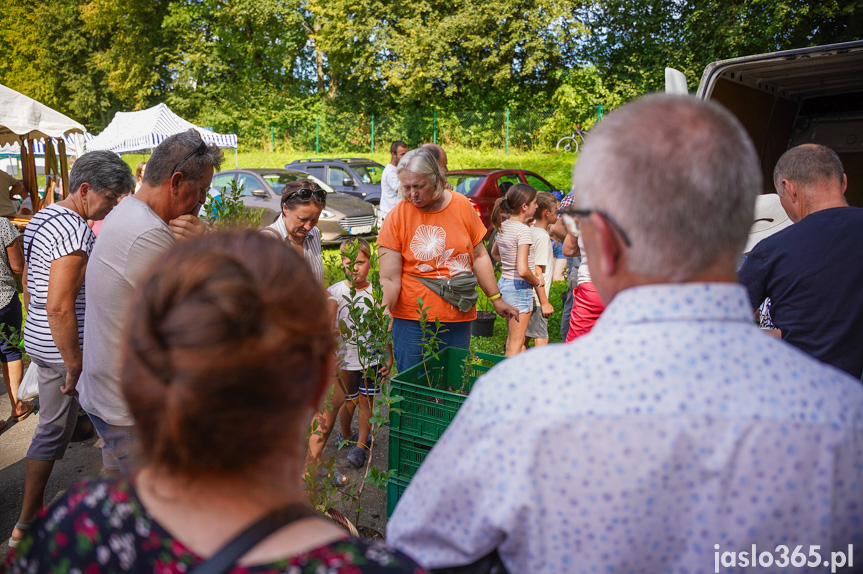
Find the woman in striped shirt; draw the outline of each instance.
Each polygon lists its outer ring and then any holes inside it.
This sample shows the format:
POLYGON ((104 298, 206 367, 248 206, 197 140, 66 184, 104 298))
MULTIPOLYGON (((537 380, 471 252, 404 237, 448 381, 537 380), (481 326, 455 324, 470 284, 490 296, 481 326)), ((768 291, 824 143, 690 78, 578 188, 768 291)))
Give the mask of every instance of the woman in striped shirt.
POLYGON ((69 174, 71 194, 62 201, 49 205, 33 216, 25 230, 23 243, 26 266, 22 277, 24 300, 28 313, 24 331, 25 348, 33 363, 38 366, 39 421, 27 453, 24 498, 20 515, 9 545, 14 547, 42 506, 44 491, 55 461, 63 458, 77 420, 78 408, 76 387, 82 368, 85 292, 84 281, 87 262, 95 240, 86 220, 101 220, 113 209, 121 195, 133 191, 135 182, 129 167, 113 152, 93 151, 78 159, 69 174))

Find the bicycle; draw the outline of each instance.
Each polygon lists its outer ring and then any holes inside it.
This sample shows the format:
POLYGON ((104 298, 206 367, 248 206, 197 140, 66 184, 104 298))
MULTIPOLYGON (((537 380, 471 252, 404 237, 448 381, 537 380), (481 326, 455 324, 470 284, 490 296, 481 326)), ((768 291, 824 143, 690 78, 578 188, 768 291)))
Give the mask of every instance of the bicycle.
POLYGON ((556 151, 560 152, 560 147, 563 142, 569 142, 564 145, 564 151, 567 152, 572 151, 576 153, 579 151, 579 144, 578 139, 580 138, 583 145, 587 132, 581 129, 580 125, 577 125, 574 132, 569 136, 563 137, 557 142, 556 151))

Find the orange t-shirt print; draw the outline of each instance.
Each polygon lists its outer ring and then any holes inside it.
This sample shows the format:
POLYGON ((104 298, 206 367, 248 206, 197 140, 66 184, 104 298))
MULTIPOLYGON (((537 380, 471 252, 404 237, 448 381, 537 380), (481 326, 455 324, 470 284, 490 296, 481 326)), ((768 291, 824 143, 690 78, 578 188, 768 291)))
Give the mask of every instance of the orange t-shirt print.
POLYGON ((393 317, 411 320, 419 320, 417 299, 422 297, 424 306, 429 307, 428 315, 431 320, 436 318, 443 322, 460 322, 473 320, 476 316, 475 308, 463 313, 424 286, 416 277, 445 278, 472 271, 474 247, 484 239, 486 229, 467 198, 452 191, 453 197, 449 204, 440 211, 432 213, 425 212, 402 200, 387 216, 377 240, 378 245, 401 253, 403 261, 402 272, 402 288, 398 301, 393 310, 393 317))

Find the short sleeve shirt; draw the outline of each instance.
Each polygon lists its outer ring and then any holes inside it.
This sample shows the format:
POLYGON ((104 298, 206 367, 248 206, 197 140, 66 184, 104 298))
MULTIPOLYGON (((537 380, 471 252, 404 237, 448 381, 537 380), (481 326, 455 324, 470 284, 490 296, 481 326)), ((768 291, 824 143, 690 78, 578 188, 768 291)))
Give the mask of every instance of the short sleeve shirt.
POLYGON ((416 277, 437 278, 449 278, 465 272, 473 272, 473 248, 484 240, 486 229, 467 198, 457 193, 449 192, 453 194, 450 203, 440 211, 431 213, 422 211, 407 201, 399 202, 386 218, 378 238, 378 245, 400 253, 402 257, 402 286, 398 301, 392 310, 394 317, 409 320, 418 320, 418 298, 422 298, 425 306, 431 306, 428 316, 432 321, 436 318, 443 322, 460 322, 473 320, 477 314, 474 308, 464 313, 424 286, 416 277))
MULTIPOLYGON (((153 572, 163 574, 197 571, 205 560, 153 518, 139 499, 134 483, 122 478, 105 479, 91 478, 70 488, 52 505, 43 509, 19 545, 0 566, 0 571, 10 574, 101 573, 153 572)), ((407 556, 378 541, 345 536, 330 543, 271 562, 251 565, 234 565, 223 570, 229 574, 425 574, 423 570, 407 556)))
POLYGON ((134 421, 120 389, 121 375, 121 358, 115 347, 117 341, 121 340, 126 321, 127 310, 136 288, 144 278, 155 260, 174 245, 175 237, 169 226, 144 202, 132 196, 122 199, 106 218, 92 252, 86 272, 87 302, 85 313, 86 325, 83 354, 83 371, 78 383, 79 402, 86 411, 115 426, 131 426, 134 421))
POLYGON ((397 173, 396 167, 390 163, 385 166, 382 176, 381 183, 380 215, 383 219, 392 210, 399 201, 398 190, 400 183, 397 173))
POLYGON ((17 293, 17 289, 13 273, 9 264, 8 255, 5 249, 14 242, 21 235, 8 219, 4 218, 0 218, 0 242, 2 242, 2 249, 0 249, 0 307, 5 307, 17 293))
MULTIPOLYGON (((28 354, 47 363, 62 364, 63 360, 56 346, 48 323, 46 309, 50 268, 53 261, 78 251, 90 256, 95 240, 95 235, 82 217, 73 211, 57 204, 51 204, 33 216, 24 233, 24 249, 27 262, 27 284, 30 300, 24 332, 25 347, 28 354)), ((85 298, 85 285, 83 285, 75 300, 75 310, 78 322, 79 345, 83 345, 85 298)))
MULTIPOLYGON (((324 273, 323 266, 321 240, 321 234, 319 228, 315 227, 305 236, 303 243, 303 255, 305 260, 310 267, 315 277, 319 282, 323 282, 324 273)), ((274 223, 266 227, 263 231, 270 235, 273 235, 288 243, 293 249, 293 245, 289 241, 286 228, 282 217, 278 217, 274 223)))
MULTIPOLYGON (((533 238, 534 244, 535 265, 544 267, 543 273, 546 295, 549 296, 553 275, 555 262, 555 258, 551 240, 548 231, 537 227, 531 227, 531 233, 533 238)), ((534 296, 535 303, 539 304, 539 299, 535 291, 534 296)))
POLYGON ((863 282, 863 260, 860 255, 860 244, 863 239, 863 209, 852 207, 837 207, 814 212, 792 225, 759 242, 748 255, 739 272, 740 282, 747 287, 753 308, 757 310, 767 297, 771 300, 770 313, 774 325, 781 330, 783 340, 820 360, 843 370, 859 379, 863 370, 863 300, 859 293, 863 282))
MULTIPOLYGON (((336 320, 338 327, 344 321, 348 329, 353 331, 354 327, 350 317, 349 301, 351 288, 347 281, 339 281, 328 288, 328 292, 338 305, 336 320)), ((352 337, 346 340, 342 337, 344 344, 339 353, 339 364, 340 368, 351 371, 363 370, 359 360, 356 340, 352 337)), ((355 305, 367 310, 371 308, 373 296, 371 284, 363 290, 357 289, 353 299, 355 305)), ((361 341, 365 341, 365 337, 361 336, 361 341)))
POLYGON ((17 212, 15 204, 11 198, 9 193, 11 188, 17 181, 17 180, 4 171, 0 169, 0 216, 14 216, 17 212))
POLYGON ((535 269, 533 240, 530 228, 522 222, 508 220, 501 223, 501 230, 497 237, 498 248, 500 253, 502 268, 501 277, 513 280, 523 280, 517 269, 517 257, 518 247, 525 244, 530 246, 528 252, 528 267, 533 273, 535 269))

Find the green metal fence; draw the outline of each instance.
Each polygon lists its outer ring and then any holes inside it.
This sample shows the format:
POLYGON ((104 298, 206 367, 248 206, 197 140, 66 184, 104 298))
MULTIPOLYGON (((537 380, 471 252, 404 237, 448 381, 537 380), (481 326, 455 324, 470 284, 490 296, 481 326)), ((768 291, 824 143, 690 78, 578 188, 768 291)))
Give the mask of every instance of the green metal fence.
POLYGON ((316 114, 290 113, 266 123, 250 122, 229 130, 238 135, 240 145, 272 151, 286 149, 328 154, 332 153, 385 151, 395 139, 405 141, 411 147, 427 142, 433 142, 445 146, 487 150, 551 151, 559 139, 572 133, 576 124, 589 129, 608 111, 602 105, 581 109, 555 109, 533 110, 510 108, 493 111, 408 111, 401 113, 375 116, 349 113, 316 114))

